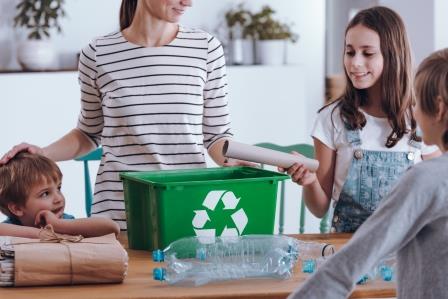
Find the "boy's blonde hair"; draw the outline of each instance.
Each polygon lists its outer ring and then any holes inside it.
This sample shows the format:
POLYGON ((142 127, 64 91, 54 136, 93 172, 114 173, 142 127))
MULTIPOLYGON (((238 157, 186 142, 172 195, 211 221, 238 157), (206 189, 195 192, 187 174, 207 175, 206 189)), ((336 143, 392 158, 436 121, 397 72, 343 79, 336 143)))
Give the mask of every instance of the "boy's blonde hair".
MULTIPOLYGON (((425 59, 423 61, 419 66, 416 74, 415 85, 416 93, 422 112, 428 115, 435 115, 438 111, 437 99, 440 98, 444 103, 444 104, 448 109, 448 48, 443 49, 433 53, 425 59)), ((442 137, 445 148, 448 149, 448 113, 445 113, 444 118, 446 129, 442 137)))
POLYGON ((37 185, 48 181, 57 182, 62 179, 62 174, 55 162, 41 155, 26 153, 28 152, 21 152, 14 157, 6 164, 0 167, 0 208, 1 212, 9 217, 16 217, 8 210, 8 204, 13 203, 20 206, 25 206, 26 201, 30 194, 30 190, 37 185))

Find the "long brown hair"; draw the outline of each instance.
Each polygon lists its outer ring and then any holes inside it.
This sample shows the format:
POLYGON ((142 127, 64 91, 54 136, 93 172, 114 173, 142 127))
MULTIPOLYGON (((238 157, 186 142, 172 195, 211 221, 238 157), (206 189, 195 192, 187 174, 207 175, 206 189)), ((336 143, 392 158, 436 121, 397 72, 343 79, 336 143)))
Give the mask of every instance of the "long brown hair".
POLYGON ((138 0, 122 0, 119 16, 120 26, 120 30, 124 30, 130 26, 133 20, 136 10, 138 0))
MULTIPOLYGON (((388 121, 392 128, 392 133, 388 136, 385 146, 391 148, 409 131, 407 127, 407 121, 410 121, 411 129, 411 138, 420 142, 421 138, 416 136, 416 122, 413 116, 412 109, 412 102, 414 98, 412 83, 412 64, 410 48, 404 24, 399 15, 389 8, 378 6, 360 11, 349 23, 346 29, 345 34, 352 28, 357 25, 362 25, 378 33, 380 40, 381 53, 384 60, 383 71, 379 80, 381 80, 381 105, 383 112, 387 115, 388 121)), ((358 108, 366 104, 367 100, 367 91, 356 89, 353 85, 345 69, 346 83, 346 88, 343 95, 338 99, 339 103, 335 107, 340 106, 342 119, 350 130, 361 129, 365 126, 366 122, 365 116, 358 108)), ((344 56, 346 50, 344 45, 344 56)))
MULTIPOLYGON (((415 84, 415 88, 417 96, 417 100, 419 101, 422 112, 433 117, 437 113, 439 108, 437 104, 438 98, 442 100, 445 106, 448 107, 448 48, 446 48, 435 52, 422 61, 418 69, 416 75, 415 84)), ((445 149, 448 149, 448 113, 445 113, 444 118, 446 129, 442 137, 445 149)))

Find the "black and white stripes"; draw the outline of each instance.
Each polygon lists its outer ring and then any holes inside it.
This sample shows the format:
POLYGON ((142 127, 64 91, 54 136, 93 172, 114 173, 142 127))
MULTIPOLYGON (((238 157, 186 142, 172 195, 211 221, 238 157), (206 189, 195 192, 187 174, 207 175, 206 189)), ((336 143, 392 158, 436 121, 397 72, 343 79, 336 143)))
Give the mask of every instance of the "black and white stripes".
POLYGON ((95 144, 103 146, 103 156, 97 178, 92 213, 106 216, 117 221, 122 229, 126 229, 122 184, 118 177, 119 171, 138 171, 205 167, 204 148, 208 148, 217 140, 231 137, 230 128, 230 120, 227 105, 227 91, 225 63, 222 46, 217 39, 202 31, 180 27, 176 37, 170 44, 160 47, 145 48, 126 41, 120 31, 98 38, 82 50, 79 65, 79 81, 81 88, 81 109, 78 126, 95 144))

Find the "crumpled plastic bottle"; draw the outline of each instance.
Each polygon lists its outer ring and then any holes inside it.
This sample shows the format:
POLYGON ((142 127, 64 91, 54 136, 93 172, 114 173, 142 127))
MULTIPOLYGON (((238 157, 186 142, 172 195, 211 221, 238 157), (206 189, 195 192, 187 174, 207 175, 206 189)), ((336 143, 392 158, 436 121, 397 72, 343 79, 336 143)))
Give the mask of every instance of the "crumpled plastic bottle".
POLYGON ((248 278, 287 278, 291 276, 294 267, 301 255, 307 258, 321 258, 323 254, 335 251, 330 244, 323 250, 324 244, 305 242, 293 238, 281 235, 246 235, 236 237, 189 237, 180 239, 172 243, 163 251, 159 250, 153 251, 153 261, 166 262, 166 268, 154 268, 153 275, 155 280, 164 280, 169 284, 192 285, 198 286, 214 281, 248 278))

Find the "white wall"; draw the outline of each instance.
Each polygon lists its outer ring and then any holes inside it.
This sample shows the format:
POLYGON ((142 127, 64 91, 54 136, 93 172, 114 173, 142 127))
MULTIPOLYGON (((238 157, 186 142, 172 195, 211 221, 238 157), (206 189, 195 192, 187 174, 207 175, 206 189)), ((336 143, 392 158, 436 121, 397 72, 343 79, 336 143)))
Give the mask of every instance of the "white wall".
MULTIPOLYGON (((79 98, 80 94, 76 72, 68 72, 64 73, 48 73, 0 74, 0 88, 1 92, 0 107, 0 155, 6 152, 11 146, 25 141, 32 144, 43 146, 52 142, 76 126, 80 105, 79 98)), ((66 206, 67 212, 78 217, 85 215, 84 202, 83 170, 81 162, 68 161, 58 163, 64 176, 62 189, 67 199, 66 206)), ((0 221, 5 217, 1 214, 0 221)))
POLYGON ((435 12, 434 22, 435 34, 435 48, 436 50, 448 47, 448 19, 447 15, 448 11, 448 1, 444 0, 435 0, 434 10, 435 12))
MULTIPOLYGON (((435 11, 434 0, 428 0, 424 1, 418 0, 379 0, 380 4, 389 7, 397 12, 402 18, 405 24, 413 53, 415 66, 417 65, 428 55, 435 50, 435 32, 436 30, 434 21, 435 11)), ((444 29, 446 32, 446 27, 444 29)))

